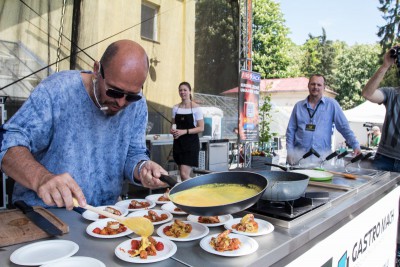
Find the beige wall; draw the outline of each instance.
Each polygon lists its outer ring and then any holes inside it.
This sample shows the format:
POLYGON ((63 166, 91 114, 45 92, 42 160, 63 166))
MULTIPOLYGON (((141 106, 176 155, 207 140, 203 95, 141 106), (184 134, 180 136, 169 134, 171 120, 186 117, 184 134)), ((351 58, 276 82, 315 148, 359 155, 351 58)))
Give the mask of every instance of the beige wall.
MULTIPOLYGON (((144 39, 140 37, 141 0, 83 0, 81 8, 81 19, 78 46, 84 49, 91 56, 98 61, 107 46, 112 42, 121 39, 130 39, 139 42, 146 50, 150 59, 156 59, 160 62, 156 65, 152 64, 152 76, 148 78, 144 86, 144 92, 149 102, 163 105, 166 109, 161 108, 160 112, 168 112, 167 108, 180 101, 177 86, 182 81, 194 82, 194 47, 195 1, 177 0, 147 0, 146 2, 159 6, 158 28, 159 40, 155 42, 144 39)), ((56 63, 57 53, 57 46, 62 9, 62 1, 48 0, 30 0, 25 1, 32 9, 40 13, 41 17, 35 14, 19 1, 11 0, 0 0, 0 39, 4 41, 20 42, 30 50, 40 60, 46 64, 56 63)), ((62 37, 61 59, 70 55, 71 39, 73 0, 66 0, 63 34, 67 37, 62 37)), ((82 69, 92 69, 93 61, 83 53, 79 53, 78 60, 78 66, 82 69)), ((69 59, 60 62, 60 70, 69 70, 69 59)), ((171 114, 166 114, 168 118, 171 114)))

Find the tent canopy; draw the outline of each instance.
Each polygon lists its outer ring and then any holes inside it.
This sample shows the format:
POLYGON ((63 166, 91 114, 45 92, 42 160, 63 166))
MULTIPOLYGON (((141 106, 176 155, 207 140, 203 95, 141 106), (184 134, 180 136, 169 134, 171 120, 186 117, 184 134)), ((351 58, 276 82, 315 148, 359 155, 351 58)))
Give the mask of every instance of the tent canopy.
POLYGON ((386 110, 385 106, 381 104, 381 105, 367 101, 354 108, 344 111, 344 113, 346 117, 349 122, 363 122, 361 123, 369 122, 377 124, 382 124, 384 121, 385 114, 386 110))

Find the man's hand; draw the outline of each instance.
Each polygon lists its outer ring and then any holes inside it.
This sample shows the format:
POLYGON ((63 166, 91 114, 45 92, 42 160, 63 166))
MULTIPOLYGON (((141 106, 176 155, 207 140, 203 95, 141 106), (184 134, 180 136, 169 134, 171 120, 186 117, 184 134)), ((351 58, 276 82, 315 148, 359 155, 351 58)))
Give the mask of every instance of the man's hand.
POLYGON ((356 156, 362 153, 360 149, 357 148, 353 150, 353 154, 356 156))
POLYGON ((66 209, 71 210, 74 206, 72 198, 75 197, 78 201, 80 206, 83 207, 86 205, 86 200, 83 193, 81 189, 69 173, 64 173, 59 175, 49 174, 45 175, 40 181, 37 188, 33 190, 35 190, 40 198, 43 200, 46 205, 61 207, 66 207, 66 209))
POLYGON ((157 188, 164 187, 168 186, 166 184, 159 180, 159 178, 161 174, 168 175, 168 172, 165 170, 159 165, 153 161, 149 160, 142 166, 142 167, 140 171, 138 179, 140 180, 143 186, 152 189, 157 188))

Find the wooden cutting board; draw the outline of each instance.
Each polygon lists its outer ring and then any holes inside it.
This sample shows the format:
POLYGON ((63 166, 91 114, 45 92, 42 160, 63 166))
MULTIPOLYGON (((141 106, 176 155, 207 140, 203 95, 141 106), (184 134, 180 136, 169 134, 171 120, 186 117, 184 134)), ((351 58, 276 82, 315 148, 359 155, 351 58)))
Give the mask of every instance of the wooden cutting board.
MULTIPOLYGON (((27 242, 40 239, 45 238, 50 236, 31 221, 29 219, 23 212, 17 209, 10 210, 0 211, 0 247, 27 242)), ((39 213, 51 222, 65 234, 69 232, 69 228, 67 224, 66 224, 48 210, 41 207, 36 207, 35 205, 34 210, 39 213)))

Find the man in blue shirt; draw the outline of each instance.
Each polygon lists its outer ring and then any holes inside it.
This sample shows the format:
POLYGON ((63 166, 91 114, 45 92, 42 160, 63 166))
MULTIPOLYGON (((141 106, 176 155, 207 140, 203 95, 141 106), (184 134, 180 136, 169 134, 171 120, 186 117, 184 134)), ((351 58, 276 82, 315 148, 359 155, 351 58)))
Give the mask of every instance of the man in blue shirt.
POLYGON ((99 62, 94 62, 93 72, 85 71, 64 71, 51 75, 40 83, 17 113, 2 127, 0 157, 1 169, 16 181, 13 194, 13 201, 22 199, 30 205, 53 206, 73 208, 73 197, 77 198, 80 205, 84 206, 88 203, 95 206, 115 204, 121 192, 124 179, 138 183, 149 188, 155 188, 165 185, 158 179, 162 173, 168 174, 163 168, 150 160, 146 152, 145 133, 148 115, 147 105, 141 90, 148 73, 148 58, 143 48, 138 44, 129 40, 121 40, 109 45, 99 62))
POLYGON ((308 85, 309 93, 306 99, 296 103, 293 109, 289 122, 286 133, 287 161, 290 164, 295 164, 306 153, 312 148, 321 155, 321 159, 318 159, 313 155, 307 160, 313 162, 319 161, 332 152, 331 142, 334 126, 339 131, 353 149, 356 155, 361 153, 359 143, 350 127, 348 122, 341 108, 336 100, 323 96, 325 89, 325 79, 322 75, 316 74, 310 77, 308 85))

